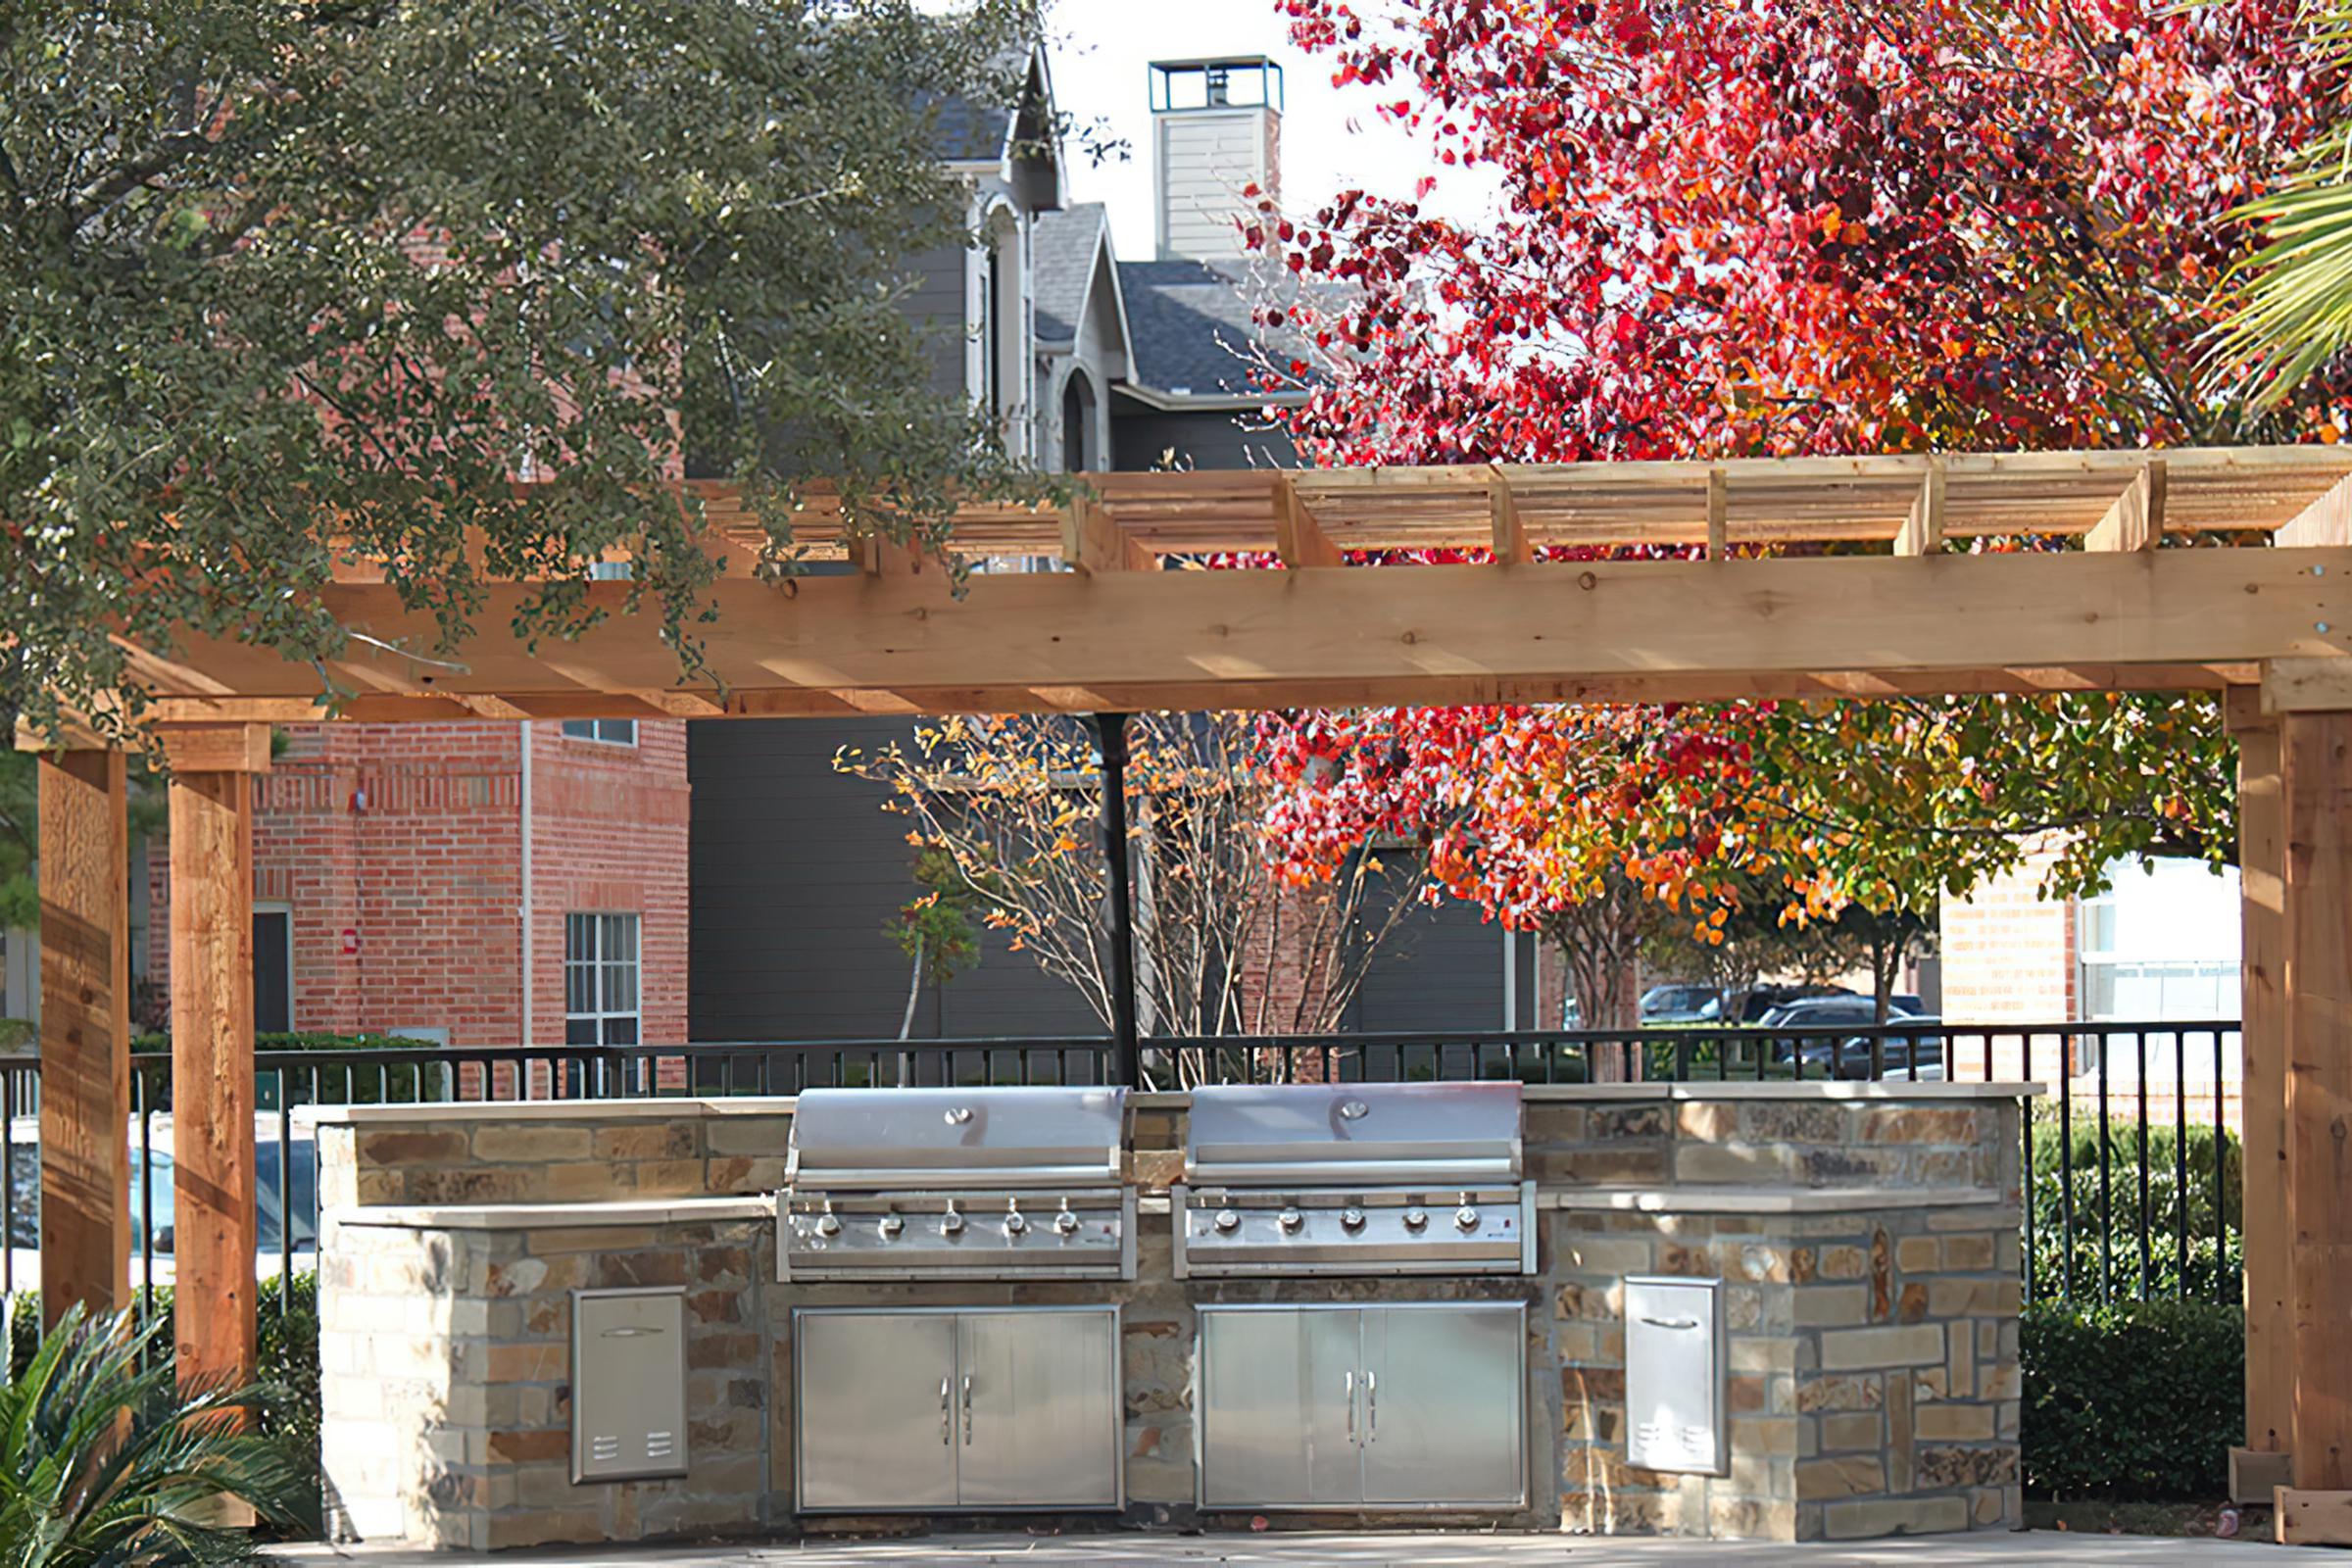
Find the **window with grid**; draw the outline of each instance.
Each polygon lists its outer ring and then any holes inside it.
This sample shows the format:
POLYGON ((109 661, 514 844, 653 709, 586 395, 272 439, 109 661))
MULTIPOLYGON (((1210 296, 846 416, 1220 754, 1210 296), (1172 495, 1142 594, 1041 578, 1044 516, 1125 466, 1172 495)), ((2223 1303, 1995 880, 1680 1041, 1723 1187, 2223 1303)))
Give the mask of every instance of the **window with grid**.
POLYGON ((637 722, 632 719, 586 719, 562 721, 562 733, 566 737, 633 747, 637 742, 637 722))
POLYGON ((569 913, 565 921, 565 1041, 567 1045, 623 1046, 640 1044, 640 917, 632 913, 569 913))

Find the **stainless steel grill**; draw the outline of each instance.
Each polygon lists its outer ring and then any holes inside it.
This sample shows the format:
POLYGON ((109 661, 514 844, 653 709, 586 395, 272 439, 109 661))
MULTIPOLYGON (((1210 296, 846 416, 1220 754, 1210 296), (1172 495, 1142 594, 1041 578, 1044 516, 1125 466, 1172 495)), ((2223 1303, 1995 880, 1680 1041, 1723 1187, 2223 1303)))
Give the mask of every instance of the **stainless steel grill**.
POLYGON ((1193 1092, 1183 1183, 1172 1188, 1177 1277, 1271 1275, 1534 1273, 1534 1184, 1522 1180, 1520 1089, 1516 1082, 1476 1084, 1222 1086, 1193 1092))
POLYGON ((792 1128, 785 1190, 778 1198, 778 1275, 780 1280, 1089 1278, 1133 1279, 1135 1270, 1136 1197, 1123 1172, 1125 1090, 1101 1088, 890 1089, 812 1089, 799 1096, 792 1128))

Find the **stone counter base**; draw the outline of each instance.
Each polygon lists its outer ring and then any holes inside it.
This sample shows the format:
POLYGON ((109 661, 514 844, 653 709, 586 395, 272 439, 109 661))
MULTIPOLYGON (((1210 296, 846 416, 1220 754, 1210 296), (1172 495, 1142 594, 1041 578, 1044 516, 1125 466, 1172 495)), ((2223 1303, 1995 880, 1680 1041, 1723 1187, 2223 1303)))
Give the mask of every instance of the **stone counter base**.
MULTIPOLYGON (((1139 1283, 776 1285, 772 1226, 762 1221, 498 1231, 336 1225, 321 1298, 321 1388, 334 1516, 349 1537, 482 1549, 552 1544, 842 1532, 874 1522, 792 1515, 792 1307, 837 1305, 1122 1304, 1128 1524, 1247 1528, 1249 1515, 1195 1517, 1192 1398, 1198 1304, 1221 1301, 1528 1300, 1533 1507, 1510 1515, 1344 1515, 1362 1524, 1463 1525, 1792 1541, 2015 1526, 2019 1519, 2015 1212, 1952 1208, 1861 1217, 1544 1214, 1539 1279, 1174 1282, 1165 1238, 1146 1230, 1139 1283), (649 1285, 686 1287, 690 1472, 682 1479, 573 1486, 569 1478, 569 1307, 572 1289, 649 1285), (1724 1278, 1731 1330, 1732 1474, 1687 1478, 1633 1469, 1626 1464, 1621 1275, 1651 1272, 1724 1278)), ((1070 1529, 1112 1522, 1106 1515, 1057 1521, 1070 1529)))
MULTIPOLYGON (((493 1120, 374 1119, 320 1128, 321 1192, 337 1208, 322 1237, 320 1371, 330 1515, 348 1537, 480 1550, 542 1544, 923 1530, 927 1516, 798 1517, 793 1512, 793 1307, 1118 1303, 1121 1307, 1126 1514, 1006 1520, 1015 1527, 1249 1528, 1250 1514, 1197 1515, 1193 1407, 1199 1304, 1497 1299, 1528 1302, 1530 1507, 1504 1514, 1269 1515, 1277 1528, 1456 1524, 1507 1529, 1804 1542, 2019 1525, 2019 1106, 2010 1101, 1894 1104, 1882 1098, 1847 1103, 1772 1100, 1529 1105, 1529 1157, 1553 1202, 1607 1185, 1650 1187, 1640 1207, 1546 1206, 1539 1216, 1537 1278, 1174 1281, 1167 1216, 1145 1215, 1136 1283, 776 1284, 773 1221, 726 1199, 777 1180, 789 1108, 680 1109, 676 1127, 636 1106, 610 1119, 588 1104, 503 1127, 493 1120), (682 1287, 687 1317, 688 1474, 673 1480, 573 1485, 570 1479, 570 1307, 575 1289, 682 1287), (1730 1333, 1730 1474, 1706 1478, 1651 1473, 1627 1464, 1622 1278, 1631 1273, 1723 1279, 1730 1333), (436 1211, 431 1203, 575 1204, 603 1201, 564 1225, 544 1207, 436 1211), (1870 1187, 1873 1202, 1835 1207, 1841 1184, 1870 1187), (1752 1199, 1783 1190, 1808 1201, 1733 1203, 1739 1189, 1752 1199), (1889 1189, 1918 1195, 1908 1206, 1879 1201, 1889 1189)), ((1137 1165, 1151 1187, 1172 1176, 1177 1112, 1139 1112, 1137 1165)))

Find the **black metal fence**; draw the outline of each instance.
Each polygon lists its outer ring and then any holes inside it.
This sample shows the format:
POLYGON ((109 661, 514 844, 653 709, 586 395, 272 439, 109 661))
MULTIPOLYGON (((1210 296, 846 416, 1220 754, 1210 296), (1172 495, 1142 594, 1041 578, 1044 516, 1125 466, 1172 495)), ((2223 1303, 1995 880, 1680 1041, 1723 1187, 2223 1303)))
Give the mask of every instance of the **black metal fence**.
MULTIPOLYGON (((1882 1027, 1648 1029, 1150 1039, 1141 1048, 1147 1088, 1238 1082, 1516 1079, 1536 1085, 1636 1079, 1704 1082, 1825 1080, 2032 1081, 2046 1089, 2023 1122, 2025 1286, 2028 1298, 2101 1300, 2182 1295, 2233 1300, 2239 1293, 2238 1027, 2235 1021, 1975 1026, 1894 1022, 1882 1027)), ((263 1052, 257 1055, 258 1266, 279 1293, 316 1260, 316 1159, 297 1105, 794 1094, 808 1087, 1102 1083, 1113 1062, 1107 1039, 703 1043, 638 1047, 350 1049, 263 1052)), ((147 1298, 171 1277, 172 1174, 169 1054, 134 1055, 129 1146, 134 1283, 147 1298)), ((10 1297, 38 1283, 38 1058, 0 1056, 0 1201, 10 1244, 0 1258, 0 1296, 10 1297)))

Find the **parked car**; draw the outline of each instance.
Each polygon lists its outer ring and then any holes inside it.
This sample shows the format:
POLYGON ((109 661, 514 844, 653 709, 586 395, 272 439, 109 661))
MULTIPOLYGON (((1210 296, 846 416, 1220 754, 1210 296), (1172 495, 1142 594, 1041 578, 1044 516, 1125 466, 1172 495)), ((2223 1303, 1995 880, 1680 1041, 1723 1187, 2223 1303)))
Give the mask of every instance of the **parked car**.
MULTIPOLYGON (((275 1278, 287 1257, 286 1237, 281 1232, 280 1213, 289 1221, 293 1269, 298 1273, 316 1268, 318 1247, 318 1203, 316 1147, 310 1128, 296 1126, 284 1148, 286 1202, 280 1202, 281 1166, 278 1119, 273 1113, 256 1115, 257 1278, 275 1278)), ((151 1240, 154 1262, 152 1284, 167 1285, 173 1281, 174 1169, 172 1114, 161 1111, 150 1119, 150 1139, 142 1166, 139 1123, 128 1127, 131 1284, 150 1283, 145 1264, 151 1240)), ((39 1182, 39 1117, 24 1116, 10 1123, 8 1243, 10 1279, 17 1290, 37 1286, 40 1263, 37 1198, 39 1182)))
MULTIPOLYGON (((1937 1029, 1922 1029, 1914 1033, 1909 1026, 1940 1024, 1938 1015, 1913 1014, 1899 1019, 1906 1027, 1903 1032, 1879 1035, 1880 1078, 1941 1082, 1945 1076, 1945 1036, 1937 1029)), ((1835 1077, 1854 1079, 1872 1078, 1873 1036, 1857 1035, 1839 1042, 1835 1077)), ((1808 1051, 1808 1061, 1816 1060, 1808 1051)))
MULTIPOLYGON (((1878 1022, 1875 999, 1850 994, 1811 997, 1790 1001, 1771 1009, 1757 1021, 1767 1028, 1809 1028, 1856 1023, 1870 1025, 1878 1022)), ((1890 999, 1888 1022, 1920 1012, 1919 998, 1899 996, 1890 999)))
MULTIPOLYGON (((1784 986, 1764 985, 1754 987, 1738 998, 1733 1006, 1729 1022, 1741 1025, 1751 1025, 1763 1022, 1768 1013, 1794 1001, 1822 998, 1848 997, 1855 995, 1841 986, 1784 986)), ((1723 1021, 1723 1009, 1717 1007, 1702 1014, 1707 1022, 1723 1021)))
POLYGON ((1709 985, 1685 983, 1662 983, 1648 988, 1640 1001, 1640 1013, 1642 1024, 1697 1022, 1714 1015, 1721 1003, 1717 989, 1709 985))

